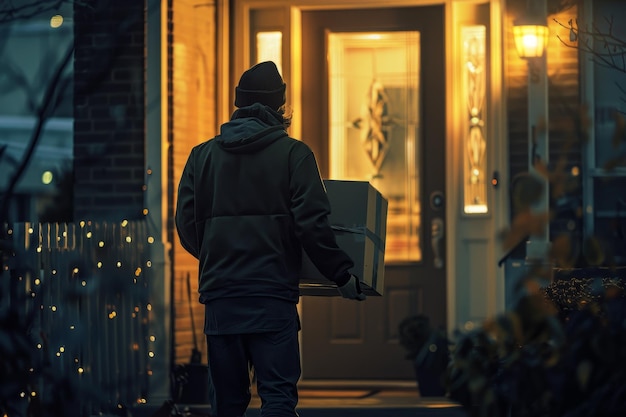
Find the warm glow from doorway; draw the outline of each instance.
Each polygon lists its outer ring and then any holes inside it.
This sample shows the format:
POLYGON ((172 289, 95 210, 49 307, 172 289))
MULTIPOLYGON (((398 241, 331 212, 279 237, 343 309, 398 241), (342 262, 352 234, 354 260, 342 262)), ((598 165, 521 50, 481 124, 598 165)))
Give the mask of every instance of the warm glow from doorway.
POLYGON ((270 31, 266 32, 261 32, 257 33, 257 62, 272 61, 276 64, 280 74, 282 75, 282 32, 278 31, 270 31))

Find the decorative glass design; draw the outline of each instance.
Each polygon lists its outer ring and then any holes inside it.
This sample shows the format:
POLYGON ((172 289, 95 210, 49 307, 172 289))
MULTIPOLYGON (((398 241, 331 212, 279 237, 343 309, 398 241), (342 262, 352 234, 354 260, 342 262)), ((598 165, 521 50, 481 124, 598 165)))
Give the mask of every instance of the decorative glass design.
POLYGON ((464 204, 464 212, 468 214, 488 213, 486 170, 487 171, 485 125, 486 77, 486 26, 465 26, 461 28, 463 52, 463 87, 466 99, 467 113, 467 120, 466 124, 467 134, 465 138, 463 150, 464 204))
POLYGON ((419 121, 420 37, 419 32, 328 33, 329 66, 330 179, 369 181, 388 201, 388 209, 385 262, 410 262, 421 261, 420 182, 419 152, 420 146, 419 121))

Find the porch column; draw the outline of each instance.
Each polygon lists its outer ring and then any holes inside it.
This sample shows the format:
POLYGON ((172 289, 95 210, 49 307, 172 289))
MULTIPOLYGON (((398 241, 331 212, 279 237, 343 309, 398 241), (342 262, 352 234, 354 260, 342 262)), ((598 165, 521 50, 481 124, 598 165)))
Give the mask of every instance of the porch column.
POLYGON ((168 199, 172 189, 168 179, 169 161, 171 149, 167 142, 167 90, 166 81, 167 57, 166 46, 168 10, 168 2, 159 0, 146 0, 146 102, 148 103, 145 114, 145 170, 148 174, 145 187, 144 205, 148 210, 148 223, 150 231, 155 238, 154 243, 150 245, 150 253, 154 278, 151 288, 150 299, 154 302, 152 327, 155 340, 153 347, 153 366, 149 388, 148 405, 158 406, 171 397, 170 374, 173 365, 172 358, 172 277, 171 240, 168 234, 168 222, 171 218, 168 213, 168 199))
MULTIPOLYGON (((543 185, 543 194, 533 206, 533 213, 538 214, 544 213, 548 215, 550 209, 549 204, 549 182, 545 175, 540 172, 539 166, 547 167, 549 160, 549 126, 548 103, 548 80, 546 51, 542 56, 528 59, 528 159, 529 173, 536 176, 543 185)), ((547 220, 545 226, 541 232, 530 236, 526 248, 526 258, 527 262, 545 261, 550 247, 549 222, 547 220)), ((539 17, 539 20, 545 23, 547 19, 547 6, 545 1, 539 0, 531 0, 528 5, 530 14, 539 17)))

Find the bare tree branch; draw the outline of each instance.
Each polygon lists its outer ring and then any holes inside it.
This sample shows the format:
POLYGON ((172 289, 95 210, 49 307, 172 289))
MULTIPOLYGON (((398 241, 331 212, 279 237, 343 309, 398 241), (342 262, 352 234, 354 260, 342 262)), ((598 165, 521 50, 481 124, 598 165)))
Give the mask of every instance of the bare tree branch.
POLYGON ((626 40, 616 37, 613 32, 613 17, 609 18, 605 18, 609 28, 603 31, 596 23, 592 24, 590 29, 587 25, 581 27, 576 20, 575 25, 571 19, 567 25, 555 19, 553 20, 562 27, 569 29, 570 33, 570 38, 569 42, 562 39, 561 36, 556 35, 560 42, 565 46, 576 49, 591 55, 592 61, 602 66, 626 73, 626 40))
MULTIPOLYGON (((614 18, 611 16, 603 18, 608 26, 604 29, 594 22, 590 25, 580 25, 577 19, 575 23, 571 18, 566 25, 556 19, 553 19, 558 25, 569 30, 569 41, 565 40, 557 34, 557 38, 564 46, 576 49, 590 56, 590 60, 598 66, 614 70, 626 74, 626 40, 619 37, 614 34, 614 18)), ((617 89, 626 97, 626 89, 617 80, 615 83, 617 89)), ((619 100, 626 103, 626 99, 623 97, 619 100)))

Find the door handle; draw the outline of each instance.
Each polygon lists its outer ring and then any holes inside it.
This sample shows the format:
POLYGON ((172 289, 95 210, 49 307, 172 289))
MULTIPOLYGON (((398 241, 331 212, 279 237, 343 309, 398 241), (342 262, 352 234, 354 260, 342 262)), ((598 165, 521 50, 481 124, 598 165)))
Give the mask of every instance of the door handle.
POLYGON ((436 217, 431 220, 431 244, 434 256, 433 263, 434 267, 439 269, 443 267, 444 264, 442 254, 443 250, 442 245, 444 234, 444 224, 443 219, 439 217, 436 217))

